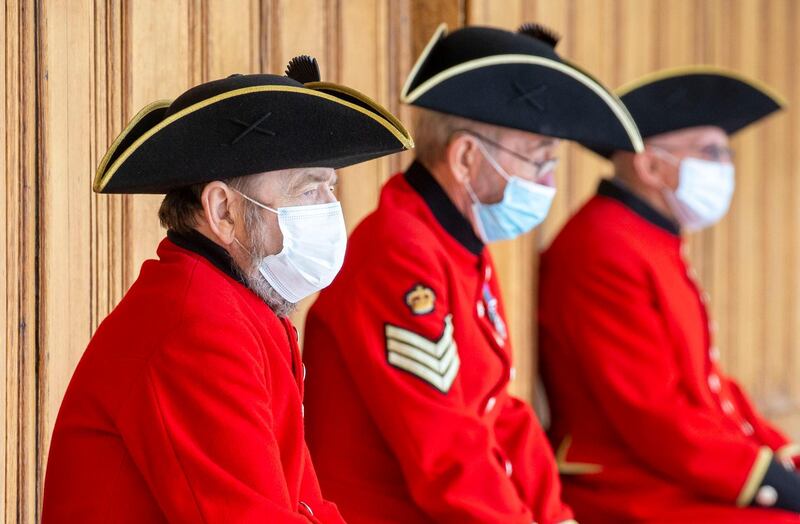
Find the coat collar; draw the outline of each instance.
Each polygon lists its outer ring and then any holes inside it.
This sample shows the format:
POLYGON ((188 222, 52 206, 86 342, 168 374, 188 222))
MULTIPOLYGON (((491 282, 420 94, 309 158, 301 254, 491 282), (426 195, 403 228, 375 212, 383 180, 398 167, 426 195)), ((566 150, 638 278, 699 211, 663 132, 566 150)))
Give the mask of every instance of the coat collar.
POLYGON ((204 258, 228 276, 239 283, 244 284, 243 280, 235 266, 232 259, 226 250, 196 230, 185 234, 169 230, 167 234, 168 239, 178 246, 182 248, 197 254, 204 258))
POLYGON ((475 233, 472 225, 461 213, 425 166, 418 161, 414 161, 404 174, 405 180, 423 199, 441 226, 456 240, 474 255, 480 255, 484 247, 484 243, 475 233))
POLYGON ((618 180, 612 179, 605 179, 600 182, 597 192, 598 195, 607 197, 618 201, 645 220, 673 235, 680 236, 680 229, 677 223, 663 215, 648 203, 635 194, 618 180))

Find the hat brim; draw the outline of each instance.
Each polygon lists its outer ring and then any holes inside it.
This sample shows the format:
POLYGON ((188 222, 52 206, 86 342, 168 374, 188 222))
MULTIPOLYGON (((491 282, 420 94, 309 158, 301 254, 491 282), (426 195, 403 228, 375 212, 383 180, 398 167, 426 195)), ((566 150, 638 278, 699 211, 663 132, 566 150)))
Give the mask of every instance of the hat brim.
POLYGON ((407 130, 383 108, 357 91, 332 84, 319 83, 318 90, 312 86, 262 85, 232 90, 204 100, 166 117, 168 101, 153 103, 140 111, 117 138, 99 165, 93 187, 97 193, 165 193, 172 188, 290 168, 315 167, 340 168, 411 148, 413 142, 407 130), (337 96, 337 88, 348 97, 337 96))

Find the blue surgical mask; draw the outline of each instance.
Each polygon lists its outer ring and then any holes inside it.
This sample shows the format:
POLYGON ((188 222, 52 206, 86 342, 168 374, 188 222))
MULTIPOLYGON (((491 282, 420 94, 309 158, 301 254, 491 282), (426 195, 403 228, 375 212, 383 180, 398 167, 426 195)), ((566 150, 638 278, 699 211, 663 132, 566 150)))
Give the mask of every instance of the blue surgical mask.
MULTIPOLYGON (((478 142, 482 153, 498 174, 507 181, 502 201, 494 204, 483 204, 477 197, 467 181, 466 188, 473 202, 472 207, 480 235, 486 243, 514 238, 530 231, 542 222, 547 216, 556 192, 555 188, 509 175, 505 170, 486 150, 482 143, 478 142)), ((554 169, 556 162, 552 161, 544 169, 540 176, 546 175, 548 171, 554 169)))

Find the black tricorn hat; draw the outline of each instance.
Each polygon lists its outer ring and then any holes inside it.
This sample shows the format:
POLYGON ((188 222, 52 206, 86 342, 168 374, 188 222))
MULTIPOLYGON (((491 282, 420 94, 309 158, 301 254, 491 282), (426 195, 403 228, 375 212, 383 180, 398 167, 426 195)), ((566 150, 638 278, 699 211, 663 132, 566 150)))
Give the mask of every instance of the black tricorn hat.
POLYGON ((235 75, 193 87, 173 101, 158 101, 147 106, 138 113, 115 140, 100 163, 93 185, 94 191, 102 193, 165 193, 171 189, 193 184, 289 168, 320 167, 340 168, 411 148, 414 142, 399 120, 372 99, 348 87, 320 81, 317 61, 306 55, 291 60, 285 76, 263 74, 235 75))
MULTIPOLYGON (((655 72, 620 88, 616 91, 636 122, 641 134, 644 139, 665 133, 698 126, 713 126, 721 128, 730 135, 784 107, 784 100, 769 88, 735 73, 711 66, 691 66, 655 72)), ((614 149, 585 145, 602 156, 610 157, 614 149)))
POLYGON ((617 97, 586 72, 558 55, 554 48, 559 38, 552 32, 537 24, 525 24, 516 32, 487 27, 465 27, 448 34, 446 24, 438 28, 410 73, 401 94, 401 101, 419 107, 495 125, 523 130, 539 134, 633 151, 642 150, 642 141, 633 120, 617 97))

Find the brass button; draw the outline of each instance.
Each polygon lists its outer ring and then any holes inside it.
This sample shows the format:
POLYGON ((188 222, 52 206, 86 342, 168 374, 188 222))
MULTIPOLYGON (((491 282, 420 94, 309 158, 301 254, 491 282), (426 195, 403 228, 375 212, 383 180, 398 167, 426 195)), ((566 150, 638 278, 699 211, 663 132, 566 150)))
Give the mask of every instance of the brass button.
POLYGON ((712 374, 708 378, 708 383, 709 387, 712 392, 717 393, 721 390, 721 382, 720 377, 716 374, 712 374))
POLYGON ((756 495, 755 500, 758 505, 762 507, 770 507, 774 506, 777 502, 778 494, 775 488, 768 485, 764 485, 758 490, 756 495))

